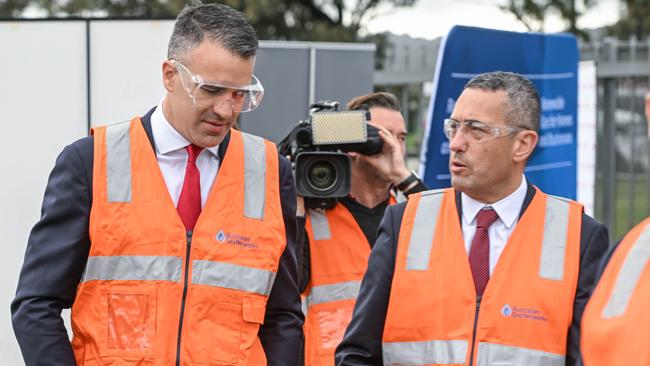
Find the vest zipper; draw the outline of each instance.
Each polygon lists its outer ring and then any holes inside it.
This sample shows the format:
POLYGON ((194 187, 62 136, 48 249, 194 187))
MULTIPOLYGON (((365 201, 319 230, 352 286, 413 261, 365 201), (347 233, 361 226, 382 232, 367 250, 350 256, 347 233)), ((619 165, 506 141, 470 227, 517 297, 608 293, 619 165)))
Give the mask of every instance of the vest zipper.
POLYGON ((180 314, 178 333, 177 343, 177 347, 176 366, 180 366, 181 342, 181 337, 183 324, 185 305, 188 287, 188 279, 190 258, 192 235, 193 231, 186 231, 186 247, 185 268, 183 282, 184 282, 183 289, 181 305, 180 314))
POLYGON ((476 304, 475 317, 474 321, 472 338, 471 349, 470 355, 469 366, 473 366, 473 357, 475 349, 475 342, 477 329, 478 319, 480 307, 482 296, 477 296, 476 304))

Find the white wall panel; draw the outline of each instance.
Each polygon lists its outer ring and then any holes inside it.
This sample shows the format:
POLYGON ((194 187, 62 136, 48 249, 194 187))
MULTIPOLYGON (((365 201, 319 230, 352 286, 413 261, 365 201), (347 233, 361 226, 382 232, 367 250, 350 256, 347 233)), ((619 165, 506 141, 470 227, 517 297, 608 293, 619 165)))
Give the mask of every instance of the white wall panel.
POLYGON ((92 125, 102 125, 127 120, 136 115, 142 115, 161 100, 165 92, 162 82, 162 63, 166 58, 167 44, 173 28, 173 20, 153 21, 149 20, 135 21, 98 21, 91 21, 90 28, 91 118, 92 125))
POLYGON ((61 22, 0 22, 0 44, 2 48, 0 67, 2 74, 0 85, 0 115, 3 131, 0 135, 1 178, 0 183, 0 231, 2 235, 3 253, 0 259, 0 313, 6 315, 0 317, 0 365, 19 365, 23 363, 10 322, 9 307, 15 292, 18 276, 23 260, 28 234, 40 215, 40 207, 47 178, 58 154, 64 146, 87 134, 86 81, 86 50, 85 23, 79 21, 61 22))

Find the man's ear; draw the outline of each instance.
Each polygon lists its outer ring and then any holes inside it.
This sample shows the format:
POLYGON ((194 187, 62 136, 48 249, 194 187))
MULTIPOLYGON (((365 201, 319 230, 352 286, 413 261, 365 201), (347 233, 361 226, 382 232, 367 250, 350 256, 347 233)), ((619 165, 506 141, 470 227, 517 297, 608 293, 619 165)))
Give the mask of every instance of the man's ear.
POLYGON ((538 142, 539 137, 536 131, 529 130, 525 130, 518 133, 513 144, 513 161, 518 163, 521 162, 525 162, 530 156, 533 152, 538 142))
POLYGON ((176 86, 176 78, 178 77, 178 73, 176 68, 170 60, 165 60, 162 65, 163 83, 165 88, 169 93, 173 92, 176 86))

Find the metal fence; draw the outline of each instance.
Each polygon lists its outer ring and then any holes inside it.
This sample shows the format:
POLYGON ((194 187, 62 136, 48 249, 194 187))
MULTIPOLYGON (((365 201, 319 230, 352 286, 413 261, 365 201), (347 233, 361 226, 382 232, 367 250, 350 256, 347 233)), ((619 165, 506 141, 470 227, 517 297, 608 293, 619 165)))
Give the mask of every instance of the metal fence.
POLYGON ((597 167, 595 209, 595 217, 608 226, 612 242, 619 240, 630 228, 650 214, 650 144, 644 110, 645 106, 644 97, 650 89, 650 40, 645 42, 606 39, 598 44, 583 45, 581 51, 582 59, 592 59, 597 62, 598 96, 597 167))

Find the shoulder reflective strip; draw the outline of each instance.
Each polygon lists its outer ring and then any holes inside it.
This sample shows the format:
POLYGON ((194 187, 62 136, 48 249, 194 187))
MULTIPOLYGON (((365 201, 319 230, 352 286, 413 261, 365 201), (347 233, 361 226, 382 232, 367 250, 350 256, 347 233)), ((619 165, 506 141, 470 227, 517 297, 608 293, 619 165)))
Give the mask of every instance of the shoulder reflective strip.
POLYGON ((331 239, 331 235, 328 218, 324 212, 320 210, 315 210, 311 209, 313 210, 309 210, 311 225, 313 230, 314 240, 327 240, 331 239))
POLYGON ((129 132, 131 123, 128 121, 106 126, 106 151, 107 155, 106 159, 107 163, 106 171, 107 187, 107 196, 108 202, 131 202, 131 166, 130 143, 130 137, 129 132))
POLYGON ((193 284, 203 285, 233 289, 269 296, 275 277, 275 273, 265 270, 228 263, 203 260, 193 260, 192 279, 193 284))
POLYGON ((248 134, 242 133, 243 137, 244 151, 244 215, 249 218, 256 219, 262 219, 264 215, 266 170, 266 151, 264 141, 262 138, 248 134))
POLYGON ((96 280, 155 280, 179 282, 181 277, 182 261, 180 257, 164 256, 89 256, 81 282, 96 280))
POLYGON ((544 366, 565 366, 565 356, 558 354, 546 352, 538 350, 504 345, 500 344, 484 343, 480 343, 478 347, 477 362, 476 366, 509 365, 544 366))
POLYGON ((416 270, 423 271, 428 270, 430 255, 433 243, 433 240, 439 215, 441 203, 443 199, 443 190, 434 190, 436 191, 427 192, 421 196, 416 212, 408 248, 406 270, 416 270))
POLYGON ((648 225, 641 234, 632 246, 626 256, 620 271, 617 276, 612 292, 604 309, 602 315, 605 319, 619 316, 624 314, 627 308, 630 299, 637 286, 643 272, 646 268, 650 268, 650 225, 648 225))
POLYGON ((564 199, 552 196, 548 196, 546 207, 543 237, 540 261, 539 276, 544 279, 562 281, 563 279, 569 219, 569 214, 570 204, 564 199))
POLYGON ((307 298, 307 304, 312 305, 337 301, 344 300, 356 299, 358 296, 361 283, 360 281, 350 281, 341 283, 325 285, 314 286, 307 298))
POLYGON ((383 365, 429 365, 434 364, 438 365, 453 364, 465 364, 468 346, 468 342, 463 340, 431 340, 433 341, 411 342, 386 342, 382 343, 383 365))

